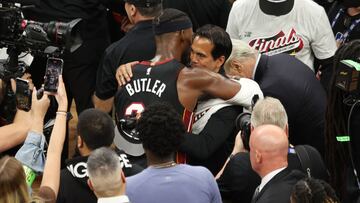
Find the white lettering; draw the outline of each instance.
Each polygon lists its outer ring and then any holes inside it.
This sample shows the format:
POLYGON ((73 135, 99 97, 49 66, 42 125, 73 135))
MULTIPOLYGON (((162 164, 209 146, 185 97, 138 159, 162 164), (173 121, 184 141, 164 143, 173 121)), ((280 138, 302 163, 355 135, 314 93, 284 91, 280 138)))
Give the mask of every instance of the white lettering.
POLYGON ((128 84, 125 86, 127 91, 130 96, 131 96, 135 93, 131 85, 129 84, 128 84))
POLYGON ((130 168, 133 166, 131 165, 129 160, 128 159, 126 154, 120 154, 119 160, 120 158, 121 167, 130 168))
POLYGON ((166 85, 165 84, 161 84, 161 85, 156 94, 157 95, 160 97, 161 97, 161 95, 165 89, 166 87, 166 85))
POLYGON ((140 80, 136 80, 132 83, 134 83, 134 89, 136 93, 139 93, 141 90, 140 80))
POLYGON ((156 90, 155 89, 159 86, 157 85, 161 82, 158 80, 156 80, 151 92, 155 94, 156 94, 156 90))
POLYGON ((145 91, 147 92, 151 92, 150 86, 151 80, 149 77, 148 81, 147 86, 145 91))

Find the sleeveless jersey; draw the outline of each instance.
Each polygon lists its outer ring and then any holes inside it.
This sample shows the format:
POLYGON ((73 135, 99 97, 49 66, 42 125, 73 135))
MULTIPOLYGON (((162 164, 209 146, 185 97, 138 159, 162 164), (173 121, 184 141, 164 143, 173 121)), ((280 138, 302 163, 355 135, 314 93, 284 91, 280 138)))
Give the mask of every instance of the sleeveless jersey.
MULTIPOLYGON (((188 111, 183 107, 178 98, 177 85, 178 74, 184 66, 173 58, 165 61, 157 63, 153 66, 150 66, 150 62, 142 62, 136 65, 132 68, 133 76, 130 82, 129 82, 118 91, 115 97, 116 111, 117 119, 120 120, 126 118, 132 118, 135 120, 137 116, 145 109, 145 107, 155 102, 167 102, 172 105, 175 109, 182 117, 186 128, 188 132, 191 131, 191 126, 193 119, 192 112, 188 111)), ((137 137, 136 133, 128 133, 123 129, 119 129, 121 136, 131 143, 141 143, 137 137)), ((177 162, 185 162, 184 156, 177 156, 177 162)), ((131 128, 127 131, 133 131, 131 128)), ((118 129, 119 127, 119 121, 118 123, 118 129)))

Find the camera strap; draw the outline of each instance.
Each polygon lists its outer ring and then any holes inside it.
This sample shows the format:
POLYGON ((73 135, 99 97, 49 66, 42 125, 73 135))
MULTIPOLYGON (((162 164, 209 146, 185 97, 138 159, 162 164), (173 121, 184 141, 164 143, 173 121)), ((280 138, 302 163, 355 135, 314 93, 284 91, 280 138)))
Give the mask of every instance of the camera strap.
POLYGON ((295 150, 298 158, 299 158, 301 166, 303 170, 303 171, 307 173, 308 177, 311 177, 311 162, 309 154, 307 151, 306 147, 303 145, 297 145, 296 147, 295 145, 295 150))

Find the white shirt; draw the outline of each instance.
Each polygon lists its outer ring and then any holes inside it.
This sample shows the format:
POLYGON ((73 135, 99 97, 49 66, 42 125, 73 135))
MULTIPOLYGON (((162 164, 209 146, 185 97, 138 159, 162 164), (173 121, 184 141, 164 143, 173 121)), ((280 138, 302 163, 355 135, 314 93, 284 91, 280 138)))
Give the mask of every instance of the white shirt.
POLYGON ((275 176, 287 167, 282 167, 284 168, 280 168, 273 171, 269 173, 262 178, 261 183, 259 186, 259 193, 263 188, 274 176, 275 176))
POLYGON ((123 195, 119 196, 111 197, 103 198, 99 198, 97 202, 100 203, 128 203, 130 202, 127 196, 126 195, 123 195))
POLYGON ((319 59, 326 59, 333 56, 337 48, 333 33, 328 18, 324 9, 320 6, 311 0, 295 0, 293 9, 287 14, 280 16, 268 15, 262 12, 259 5, 259 0, 242 0, 240 1, 235 1, 229 15, 227 27, 226 31, 230 34, 231 38, 238 39, 246 42, 252 47, 256 49, 261 53, 265 53, 268 55, 273 55, 281 53, 286 53, 294 55, 313 70, 314 56, 319 59))

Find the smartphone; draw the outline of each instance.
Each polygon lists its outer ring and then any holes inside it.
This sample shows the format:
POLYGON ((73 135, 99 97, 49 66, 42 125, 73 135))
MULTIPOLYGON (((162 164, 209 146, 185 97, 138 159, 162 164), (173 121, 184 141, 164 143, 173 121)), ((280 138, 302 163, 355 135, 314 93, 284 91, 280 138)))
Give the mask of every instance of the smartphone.
POLYGON ((63 64, 63 60, 59 58, 48 57, 44 79, 44 90, 46 91, 53 92, 57 92, 58 85, 59 79, 59 75, 62 74, 63 64))
POLYGON ((32 92, 29 88, 29 82, 26 80, 20 78, 16 78, 16 102, 17 108, 25 111, 29 111, 31 108, 32 92))

